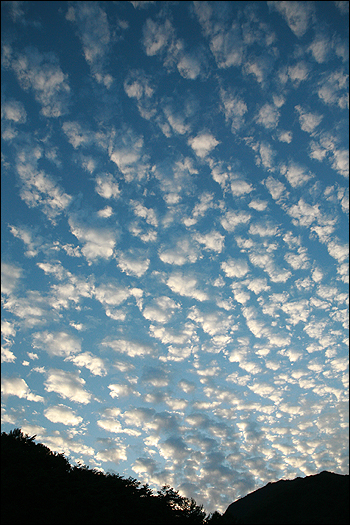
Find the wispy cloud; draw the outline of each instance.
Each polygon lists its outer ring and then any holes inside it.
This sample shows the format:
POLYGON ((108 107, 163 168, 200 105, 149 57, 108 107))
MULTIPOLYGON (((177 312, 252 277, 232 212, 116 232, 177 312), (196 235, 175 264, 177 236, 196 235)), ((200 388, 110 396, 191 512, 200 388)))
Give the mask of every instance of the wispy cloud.
POLYGON ((69 7, 66 15, 66 19, 71 22, 77 24, 79 36, 82 42, 84 56, 91 69, 91 73, 98 83, 103 84, 109 89, 113 82, 113 77, 109 74, 104 72, 104 67, 112 39, 111 33, 107 16, 103 8, 95 2, 79 2, 69 7))
POLYGON ((15 55, 9 65, 16 75, 22 89, 26 90, 33 89, 35 98, 41 106, 41 112, 45 117, 56 118, 66 114, 69 110, 70 96, 70 86, 68 80, 68 75, 64 74, 59 64, 57 56, 52 53, 40 53, 36 47, 28 47, 20 54, 15 55))
POLYGON ((276 10, 280 13, 287 23, 290 28, 293 32, 298 38, 302 37, 308 29, 311 19, 313 8, 312 4, 298 1, 294 2, 289 2, 285 1, 281 2, 271 1, 267 1, 268 5, 271 9, 276 10))

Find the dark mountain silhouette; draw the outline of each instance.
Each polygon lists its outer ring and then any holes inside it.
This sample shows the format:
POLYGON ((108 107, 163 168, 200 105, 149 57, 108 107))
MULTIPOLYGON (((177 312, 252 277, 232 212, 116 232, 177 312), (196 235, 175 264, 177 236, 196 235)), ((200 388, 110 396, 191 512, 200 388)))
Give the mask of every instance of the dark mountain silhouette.
POLYGON ((55 453, 42 444, 34 442, 34 436, 23 435, 20 429, 16 429, 7 434, 1 432, 1 525, 33 524, 52 525, 83 525, 96 524, 103 525, 114 524, 141 525, 203 524, 207 523, 206 514, 201 506, 197 506, 194 500, 182 497, 178 492, 168 486, 164 487, 154 495, 148 485, 142 485, 135 479, 130 477, 126 479, 119 475, 102 473, 86 466, 71 466, 64 455, 55 453))
POLYGON ((277 482, 268 484, 229 505, 226 511, 216 522, 222 524, 286 524, 301 524, 318 525, 349 524, 349 475, 341 475, 325 471, 319 474, 291 480, 281 480, 277 482))

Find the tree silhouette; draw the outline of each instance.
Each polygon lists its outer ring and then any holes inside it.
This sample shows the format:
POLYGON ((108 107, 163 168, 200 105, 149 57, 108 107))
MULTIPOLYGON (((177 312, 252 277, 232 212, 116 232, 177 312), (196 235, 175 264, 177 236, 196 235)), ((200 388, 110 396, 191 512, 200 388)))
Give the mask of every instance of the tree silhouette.
POLYGON ((72 524, 127 525, 148 524, 154 525, 191 524, 206 524, 206 514, 201 507, 194 500, 183 497, 167 484, 155 495, 147 484, 143 485, 133 477, 125 478, 117 474, 103 473, 84 465, 71 466, 63 454, 53 452, 43 444, 34 442, 36 436, 30 437, 17 428, 7 433, 1 433, 1 469, 2 491, 1 520, 4 525, 28 524, 57 525, 72 524))

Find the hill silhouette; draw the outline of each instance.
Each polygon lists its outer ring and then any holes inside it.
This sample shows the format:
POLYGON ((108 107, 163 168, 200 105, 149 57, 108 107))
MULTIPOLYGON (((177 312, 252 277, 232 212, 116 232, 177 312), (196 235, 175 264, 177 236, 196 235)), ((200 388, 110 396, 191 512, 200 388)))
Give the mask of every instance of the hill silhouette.
POLYGON ((349 524, 349 475, 341 475, 325 471, 319 474, 291 480, 281 480, 274 483, 270 483, 231 504, 223 515, 217 522, 221 524, 286 524, 301 524, 310 525, 315 524, 320 525, 349 524))
POLYGON ((35 436, 24 435, 19 428, 8 433, 1 432, 1 525, 33 524, 40 525, 113 525, 160 525, 187 524, 214 525, 283 524, 328 525, 349 523, 349 475, 341 475, 324 471, 317 475, 270 483, 231 504, 223 515, 218 512, 208 515, 194 500, 180 496, 178 492, 166 485, 154 494, 147 484, 143 485, 134 478, 125 478, 117 474, 102 473, 83 465, 71 466, 63 454, 53 452, 43 444, 34 442, 35 436))
POLYGON ((8 434, 1 432, 1 521, 3 525, 11 524, 64 525, 92 524, 107 525, 126 525, 202 524, 207 523, 206 514, 200 506, 192 499, 185 498, 169 486, 165 486, 155 495, 148 485, 142 485, 134 478, 127 478, 114 474, 105 474, 83 465, 71 466, 63 454, 55 453, 41 443, 34 443, 35 436, 24 435, 20 429, 15 429, 8 434))

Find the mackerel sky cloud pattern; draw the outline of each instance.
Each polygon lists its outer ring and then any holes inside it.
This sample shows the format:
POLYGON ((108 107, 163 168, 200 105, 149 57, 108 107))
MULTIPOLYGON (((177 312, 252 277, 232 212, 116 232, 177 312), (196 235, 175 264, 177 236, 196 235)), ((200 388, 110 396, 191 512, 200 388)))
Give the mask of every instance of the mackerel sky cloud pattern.
POLYGON ((134 477, 156 489, 167 483, 211 512, 223 512, 232 501, 272 481, 315 474, 324 470, 348 474, 348 227, 349 223, 348 84, 348 2, 204 2, 8 2, 2 2, 2 237, 2 431, 18 427, 52 449, 93 468, 134 477))

